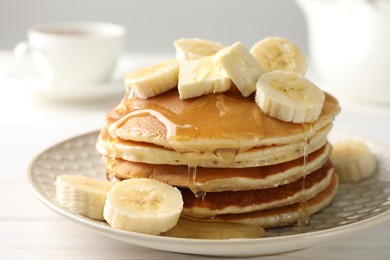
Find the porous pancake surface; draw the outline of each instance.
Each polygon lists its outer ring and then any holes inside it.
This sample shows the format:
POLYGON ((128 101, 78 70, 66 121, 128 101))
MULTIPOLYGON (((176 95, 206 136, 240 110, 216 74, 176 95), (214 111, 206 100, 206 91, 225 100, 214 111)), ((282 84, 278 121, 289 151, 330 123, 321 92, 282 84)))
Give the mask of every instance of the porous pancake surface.
POLYGON ((241 191, 207 192, 197 196, 193 192, 188 189, 181 189, 184 202, 183 214, 195 217, 199 216, 209 217, 222 214, 234 214, 262 210, 279 207, 295 203, 302 199, 308 200, 314 197, 320 192, 327 188, 331 180, 333 173, 333 167, 329 160, 323 167, 291 183, 271 188, 241 191))
POLYGON ((197 152, 214 151, 218 149, 230 148, 242 151, 258 146, 278 145, 298 142, 304 138, 312 136, 315 132, 331 122, 340 110, 338 102, 333 96, 327 94, 320 118, 314 124, 296 124, 282 121, 263 114, 254 99, 254 95, 244 98, 236 88, 232 87, 229 91, 222 93, 210 94, 195 98, 183 100, 179 99, 177 88, 160 95, 145 100, 134 97, 129 98, 125 97, 118 106, 108 113, 106 120, 109 133, 113 136, 126 140, 149 143, 183 152, 197 152))
POLYGON ((239 168, 209 168, 199 167, 193 168, 183 165, 152 164, 140 163, 125 160, 118 158, 111 158, 107 156, 103 157, 108 175, 119 179, 138 178, 148 178, 158 180, 174 186, 189 188, 194 191, 204 191, 209 192, 245 190, 269 188, 292 182, 301 177, 303 171, 309 173, 320 168, 328 159, 331 149, 331 145, 327 144, 318 150, 308 155, 306 159, 306 165, 304 162, 305 158, 303 157, 290 161, 284 163, 259 167, 239 168))
POLYGON ((243 151, 235 149, 219 149, 213 152, 180 152, 159 146, 141 142, 125 141, 119 138, 112 138, 104 128, 101 133, 97 142, 97 148, 99 152, 110 157, 115 157, 130 161, 154 164, 163 164, 178 165, 197 166, 215 168, 236 168, 255 167, 267 165, 272 165, 296 159, 302 157, 305 153, 309 154, 319 149, 327 143, 327 135, 333 125, 331 123, 316 131, 310 139, 303 138, 296 143, 290 143, 282 145, 262 146, 243 151))
POLYGON ((338 189, 338 178, 336 174, 333 174, 331 181, 327 188, 309 200, 305 201, 304 206, 300 202, 289 205, 266 210, 262 210, 238 214, 224 214, 211 217, 201 218, 197 218, 186 215, 184 215, 185 218, 200 221, 220 222, 224 222, 259 225, 264 228, 268 228, 284 226, 292 224, 300 220, 307 218, 320 210, 330 204, 338 189))

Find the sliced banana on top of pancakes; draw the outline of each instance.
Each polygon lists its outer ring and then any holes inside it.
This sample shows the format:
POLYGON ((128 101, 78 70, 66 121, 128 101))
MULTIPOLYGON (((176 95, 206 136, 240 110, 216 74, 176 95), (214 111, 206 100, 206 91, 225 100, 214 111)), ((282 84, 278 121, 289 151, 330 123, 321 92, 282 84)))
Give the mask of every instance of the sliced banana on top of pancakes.
POLYGON ((325 93, 313 83, 304 77, 292 72, 277 70, 262 75, 257 82, 256 101, 262 112, 268 115, 279 119, 283 121, 297 123, 312 123, 318 119, 323 107, 325 97, 325 93))
POLYGON ((258 61, 261 67, 264 72, 268 72, 276 70, 290 71, 301 75, 305 75, 308 66, 306 58, 304 54, 297 45, 290 41, 286 39, 279 37, 267 37, 253 45, 250 51, 258 61))
POLYGON ((146 68, 141 69, 130 73, 125 76, 124 80, 127 88, 132 90, 135 95, 140 98, 145 99, 161 94, 177 86, 179 69, 179 62, 174 59, 164 61, 146 68))
POLYGON ((220 50, 226 46, 222 43, 196 38, 183 38, 178 40, 174 41, 174 44, 176 52, 176 59, 180 61, 191 60, 197 59, 214 55, 216 53, 220 50))
POLYGON ((125 75, 126 88, 130 88, 137 97, 144 99, 150 98, 163 93, 173 88, 178 87, 180 99, 192 98, 212 93, 228 91, 233 83, 245 98, 256 92, 256 101, 263 113, 284 121, 296 123, 311 123, 317 119, 321 111, 324 100, 324 93, 317 87, 303 76, 307 69, 307 63, 305 55, 295 44, 286 39, 279 37, 269 37, 257 42, 249 51, 240 41, 226 47, 220 43, 197 38, 181 39, 174 42, 176 53, 176 59, 166 61, 125 75))

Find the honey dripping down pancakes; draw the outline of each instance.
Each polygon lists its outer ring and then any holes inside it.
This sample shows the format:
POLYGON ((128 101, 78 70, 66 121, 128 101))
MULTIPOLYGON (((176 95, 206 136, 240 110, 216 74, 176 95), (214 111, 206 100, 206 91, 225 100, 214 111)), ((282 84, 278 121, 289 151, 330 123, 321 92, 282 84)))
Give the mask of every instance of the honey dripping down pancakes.
POLYGON ((176 58, 127 74, 125 78, 127 92, 123 99, 106 115, 106 124, 101 130, 96 146, 103 158, 108 179, 118 181, 141 178, 157 180, 178 188, 181 192, 184 203, 181 218, 198 221, 254 224, 266 228, 288 225, 307 219, 330 203, 338 188, 338 179, 329 158, 332 149, 326 137, 333 127, 333 121, 340 110, 338 102, 333 96, 321 90, 304 76, 307 68, 306 59, 298 47, 286 39, 273 37, 261 40, 249 50, 239 42, 226 47, 222 44, 195 38, 175 41, 176 58))

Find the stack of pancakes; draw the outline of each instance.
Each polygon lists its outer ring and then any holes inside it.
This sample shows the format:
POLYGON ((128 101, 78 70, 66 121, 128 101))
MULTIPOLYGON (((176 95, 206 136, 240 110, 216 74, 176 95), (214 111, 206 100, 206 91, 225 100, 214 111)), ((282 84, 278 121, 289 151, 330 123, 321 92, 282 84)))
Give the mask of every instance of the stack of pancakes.
POLYGON ((147 99, 141 99, 134 96, 127 96, 106 116, 106 126, 101 130, 97 144, 98 151, 102 154, 109 179, 146 178, 155 179, 177 187, 181 190, 184 201, 182 216, 189 219, 207 221, 217 221, 256 224, 266 228, 287 225, 306 218, 325 207, 331 201, 337 190, 338 181, 329 158, 331 147, 327 140, 327 135, 332 127, 332 122, 340 109, 336 99, 327 93, 321 116, 313 123, 300 124, 285 122, 263 114, 255 102, 254 96, 244 97, 234 86, 228 92, 211 94, 191 99, 181 100, 176 89, 147 99))

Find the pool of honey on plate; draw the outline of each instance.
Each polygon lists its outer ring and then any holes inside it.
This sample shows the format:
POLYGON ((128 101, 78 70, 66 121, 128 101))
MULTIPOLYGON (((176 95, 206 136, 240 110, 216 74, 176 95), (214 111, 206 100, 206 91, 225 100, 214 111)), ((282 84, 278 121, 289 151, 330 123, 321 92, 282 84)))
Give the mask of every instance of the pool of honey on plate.
POLYGON ((212 222, 205 222, 188 220, 183 218, 180 218, 176 226, 161 235, 164 236, 184 238, 201 239, 224 239, 245 238, 249 239, 260 238, 265 236, 265 230, 259 226, 255 225, 238 224, 234 223, 212 222))

